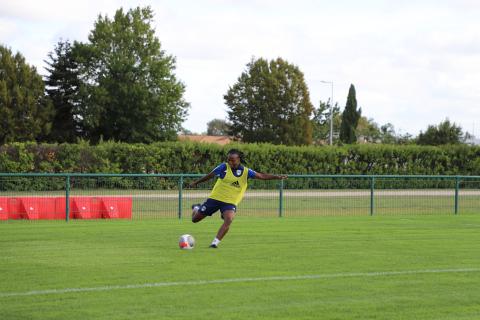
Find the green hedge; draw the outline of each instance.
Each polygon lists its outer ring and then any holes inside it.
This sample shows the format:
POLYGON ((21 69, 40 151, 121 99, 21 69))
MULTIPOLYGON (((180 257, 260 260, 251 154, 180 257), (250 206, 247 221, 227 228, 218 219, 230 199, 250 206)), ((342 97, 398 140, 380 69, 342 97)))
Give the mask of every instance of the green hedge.
MULTIPOLYGON (((465 145, 433 147, 417 146, 369 145, 359 145, 336 147, 323 146, 291 147, 266 144, 232 144, 225 146, 187 142, 165 142, 146 145, 109 142, 105 142, 92 147, 88 143, 70 144, 50 144, 16 143, 0 146, 0 173, 24 173, 31 172, 54 173, 207 173, 225 159, 226 152, 233 147, 240 149, 245 153, 248 167, 261 172, 293 174, 341 174, 416 175, 480 175, 480 148, 465 145)), ((135 187, 142 184, 144 188, 155 187, 160 185, 174 187, 174 182, 158 179, 150 181, 136 181, 125 179, 119 179, 114 185, 135 187)), ((306 180, 302 182, 298 181, 299 187, 310 187, 318 182, 306 180)), ((38 179, 31 188, 47 187, 45 180, 38 179)), ((61 184, 61 180, 52 182, 52 189, 61 184)), ((345 184, 332 181, 332 185, 345 184)), ((292 187, 295 182, 290 180, 292 187)))
POLYGON ((226 152, 234 147, 244 151, 248 162, 247 166, 259 171, 266 172, 294 174, 387 174, 410 175, 480 175, 480 147, 473 147, 464 145, 435 147, 378 145, 358 145, 338 147, 291 147, 266 144, 232 144, 225 146, 186 142, 166 142, 147 145, 105 142, 93 147, 86 143, 74 144, 51 144, 17 143, 0 146, 0 173, 24 173, 29 172, 68 173, 205 173, 224 160, 226 152))

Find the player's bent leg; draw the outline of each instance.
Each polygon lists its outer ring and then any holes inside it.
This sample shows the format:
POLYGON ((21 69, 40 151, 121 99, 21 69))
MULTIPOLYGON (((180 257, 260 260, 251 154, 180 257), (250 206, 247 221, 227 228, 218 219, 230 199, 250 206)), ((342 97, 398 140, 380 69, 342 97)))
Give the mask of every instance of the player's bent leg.
POLYGON ((227 210, 223 212, 223 223, 219 230, 218 229, 217 237, 215 237, 219 240, 222 240, 229 230, 231 224, 233 220, 235 215, 235 211, 233 210, 227 210))
POLYGON ((192 222, 195 223, 196 223, 202 220, 207 216, 201 213, 197 210, 193 210, 192 215, 192 222))

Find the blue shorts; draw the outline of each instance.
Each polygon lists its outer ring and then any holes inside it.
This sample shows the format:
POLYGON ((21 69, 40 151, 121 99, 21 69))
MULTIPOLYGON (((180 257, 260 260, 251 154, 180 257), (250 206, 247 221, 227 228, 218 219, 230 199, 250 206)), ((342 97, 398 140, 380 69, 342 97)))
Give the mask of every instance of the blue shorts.
POLYGON ((217 200, 209 198, 200 206, 200 207, 198 211, 202 214, 207 216, 211 216, 214 213, 219 210, 222 214, 222 218, 223 217, 223 213, 228 210, 232 210, 236 213, 236 206, 233 204, 227 203, 217 200))

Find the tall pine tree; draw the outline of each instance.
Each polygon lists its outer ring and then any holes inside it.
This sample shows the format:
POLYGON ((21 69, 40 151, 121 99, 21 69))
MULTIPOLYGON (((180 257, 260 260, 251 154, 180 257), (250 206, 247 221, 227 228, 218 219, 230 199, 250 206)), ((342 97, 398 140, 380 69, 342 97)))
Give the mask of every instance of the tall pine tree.
POLYGON ((361 109, 357 110, 357 104, 355 86, 351 84, 348 95, 347 99, 346 106, 342 114, 342 119, 340 131, 340 140, 344 143, 348 144, 355 143, 357 139, 355 131, 359 120, 361 116, 361 109))
POLYGON ((49 73, 45 81, 47 93, 53 104, 55 111, 55 115, 53 119, 52 131, 49 136, 49 140, 55 142, 74 142, 83 135, 81 127, 81 119, 78 115, 79 99, 79 92, 81 84, 78 73, 78 64, 74 58, 71 44, 67 41, 64 42, 60 41, 52 52, 48 53, 49 61, 46 62, 48 66, 46 69, 49 73))

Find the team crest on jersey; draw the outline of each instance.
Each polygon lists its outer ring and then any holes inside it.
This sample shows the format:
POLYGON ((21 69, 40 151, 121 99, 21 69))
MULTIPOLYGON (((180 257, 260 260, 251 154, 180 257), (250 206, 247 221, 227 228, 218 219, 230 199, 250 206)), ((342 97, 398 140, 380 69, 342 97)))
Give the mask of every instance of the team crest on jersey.
POLYGON ((242 174, 242 170, 238 169, 236 172, 236 175, 239 176, 242 174))

